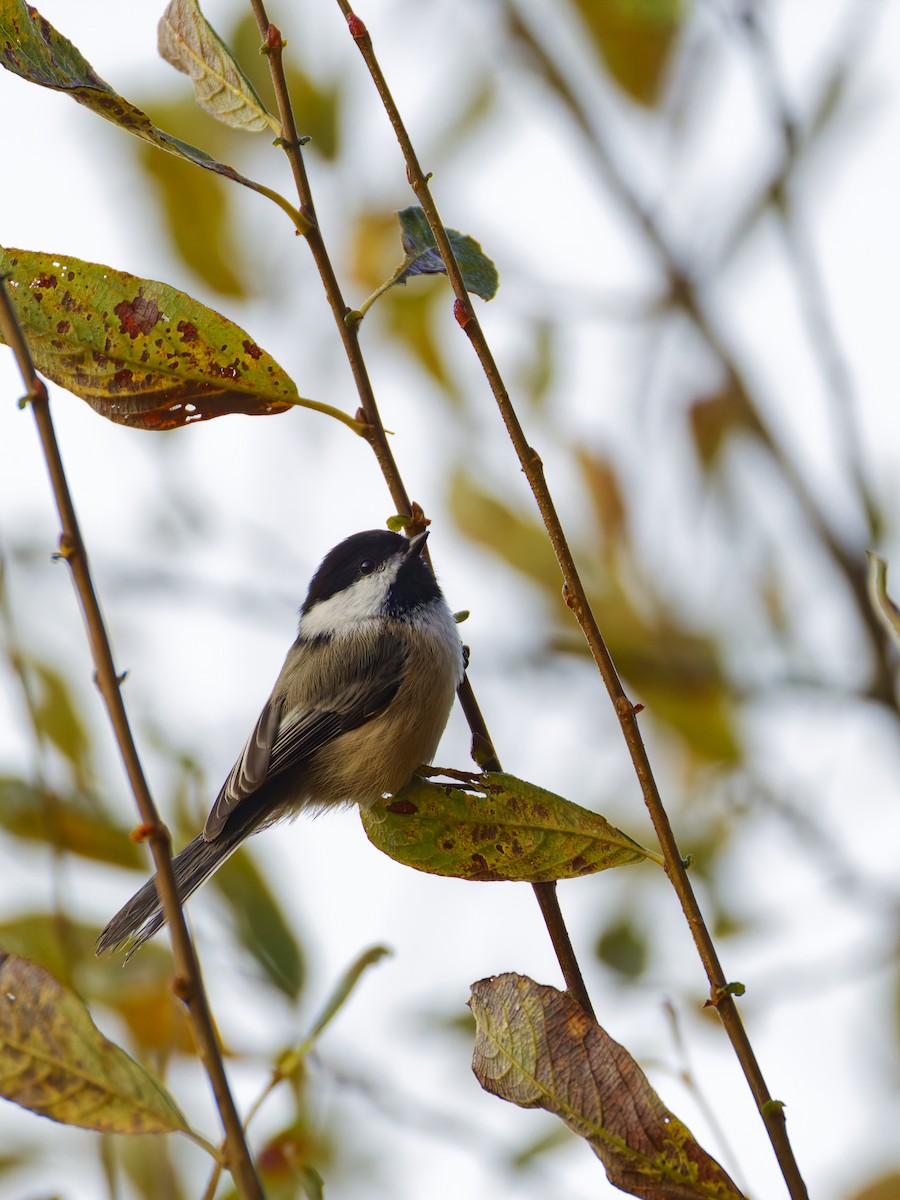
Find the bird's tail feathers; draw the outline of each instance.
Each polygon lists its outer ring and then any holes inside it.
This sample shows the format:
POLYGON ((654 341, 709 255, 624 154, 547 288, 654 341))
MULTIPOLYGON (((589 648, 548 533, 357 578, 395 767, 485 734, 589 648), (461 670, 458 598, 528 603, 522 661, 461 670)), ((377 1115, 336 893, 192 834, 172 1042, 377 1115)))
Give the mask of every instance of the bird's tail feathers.
MULTIPOLYGON (((128 957, 161 928, 165 920, 155 881, 152 877, 110 921, 98 939, 96 947, 98 954, 128 945, 128 957)), ((242 838, 224 836, 207 842, 201 833, 173 858, 172 863, 181 904, 185 902, 234 850, 242 838)))

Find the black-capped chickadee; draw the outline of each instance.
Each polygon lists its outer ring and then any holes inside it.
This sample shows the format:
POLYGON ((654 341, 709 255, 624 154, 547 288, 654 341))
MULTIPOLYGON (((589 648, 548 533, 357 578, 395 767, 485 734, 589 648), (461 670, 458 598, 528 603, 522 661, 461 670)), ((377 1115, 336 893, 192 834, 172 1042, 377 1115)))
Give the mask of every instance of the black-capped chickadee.
MULTIPOLYGON (((408 539, 392 532, 375 530, 352 535, 329 552, 314 575, 301 610, 298 634, 254 729, 214 803, 203 831, 172 860, 182 904, 247 836, 303 809, 353 801, 364 805, 404 787, 420 764, 432 761, 464 671, 464 652, 453 617, 430 567, 421 556, 428 533, 408 539)), ((117 948, 127 941, 136 949, 165 923, 154 880, 150 880, 112 919, 97 941, 98 952, 117 948)))

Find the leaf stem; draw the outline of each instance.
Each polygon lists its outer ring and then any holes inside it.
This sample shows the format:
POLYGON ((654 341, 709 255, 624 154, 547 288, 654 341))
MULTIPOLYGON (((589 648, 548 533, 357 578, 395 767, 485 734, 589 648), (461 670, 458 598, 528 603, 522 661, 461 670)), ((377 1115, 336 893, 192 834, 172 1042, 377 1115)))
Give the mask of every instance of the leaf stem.
POLYGON ((156 883, 169 930, 177 972, 176 993, 185 1004, 201 1060, 209 1078, 226 1135, 228 1161, 241 1200, 264 1200, 227 1078, 200 967, 180 903, 172 865, 170 839, 148 787, 127 716, 106 627, 94 585, 52 421, 46 385, 36 374, 30 352, 17 320, 5 281, 0 279, 0 331, 16 357, 34 416, 62 528, 59 552, 69 565, 87 630, 95 666, 95 679, 105 705, 147 837, 156 870, 156 883))
MULTIPOLYGON (((350 310, 345 302, 316 219, 314 203, 299 142, 283 65, 284 42, 279 29, 269 22, 264 0, 250 0, 268 60, 284 137, 281 143, 293 173, 302 212, 313 224, 306 241, 320 275, 326 298, 333 315, 354 380, 361 405, 361 413, 368 426, 368 438, 398 514, 412 514, 413 506, 390 448, 358 340, 358 321, 344 320, 350 310)), ((593 1011, 578 963, 564 924, 554 884, 534 884, 534 888, 568 989, 573 998, 593 1017, 593 1011)), ((465 675, 457 695, 473 735, 473 744, 480 744, 485 754, 484 762, 478 760, 486 769, 501 770, 500 762, 468 679, 465 675)))
POLYGON ((752 1092, 792 1199, 806 1200, 807 1192, 787 1135, 783 1112, 771 1105, 771 1097, 731 993, 721 993, 728 984, 692 888, 640 734, 635 708, 628 698, 592 610, 546 481, 540 455, 528 442, 472 305, 449 239, 430 190, 427 174, 423 171, 374 52, 371 37, 346 0, 336 0, 343 11, 401 147, 411 187, 428 219, 456 298, 454 313, 479 359, 511 441, 535 499, 562 574, 565 601, 578 621, 615 709, 665 861, 665 869, 677 895, 710 984, 710 992, 752 1092))
POLYGON ((357 323, 363 318, 374 303, 384 294, 391 289, 408 269, 413 260, 412 256, 407 256, 387 280, 383 283, 355 309, 357 323))
POLYGON ((351 416, 342 410, 326 403, 304 398, 297 398, 292 402, 295 407, 301 407, 322 413, 335 419, 344 424, 359 436, 368 437, 368 425, 351 416))
POLYGON ((313 226, 307 217, 276 191, 253 180, 252 185, 254 190, 271 200, 288 215, 300 235, 304 236, 308 235, 313 226))

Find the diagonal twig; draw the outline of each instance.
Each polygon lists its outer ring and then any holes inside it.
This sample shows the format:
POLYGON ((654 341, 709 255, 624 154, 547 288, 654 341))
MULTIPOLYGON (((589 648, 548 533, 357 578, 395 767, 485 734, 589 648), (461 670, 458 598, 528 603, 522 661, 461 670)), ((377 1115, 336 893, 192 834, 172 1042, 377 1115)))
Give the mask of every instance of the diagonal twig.
MULTIPOLYGON (((299 141, 282 60, 284 42, 278 28, 270 23, 263 0, 249 0, 263 41, 263 52, 267 55, 284 137, 280 141, 289 161, 300 201, 301 212, 315 224, 305 239, 313 257, 351 369, 361 405, 360 418, 366 422, 364 433, 372 447, 398 513, 413 514, 413 506, 390 448, 358 340, 358 322, 344 320, 351 309, 346 305, 315 216, 315 208, 299 141)), ((577 959, 562 916, 554 882, 533 885, 568 991, 592 1017, 593 1011, 577 959)), ((466 675, 458 691, 458 698, 473 735, 473 746, 477 749, 479 765, 488 770, 501 770, 500 761, 466 675)))
POLYGON ((563 577, 565 600, 578 621, 617 714, 641 789, 664 855, 666 871, 680 902, 710 984, 710 1003, 716 1007, 749 1084, 793 1200, 805 1200, 807 1192, 787 1134, 782 1106, 772 1099, 732 995, 692 887, 652 771, 637 721, 638 709, 629 700, 595 618, 544 475, 542 460, 526 437, 469 298, 453 249, 409 136, 380 67, 364 23, 352 11, 347 0, 338 0, 400 144, 411 186, 427 218, 443 260, 455 296, 454 313, 475 350, 543 520, 563 577))

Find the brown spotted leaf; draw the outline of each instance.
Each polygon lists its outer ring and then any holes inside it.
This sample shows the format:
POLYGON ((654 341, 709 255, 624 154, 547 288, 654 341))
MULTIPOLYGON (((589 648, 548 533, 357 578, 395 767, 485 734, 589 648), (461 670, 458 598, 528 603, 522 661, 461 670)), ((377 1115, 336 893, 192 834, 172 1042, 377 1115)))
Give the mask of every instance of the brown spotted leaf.
POLYGON ((27 1109, 60 1122, 106 1133, 161 1133, 188 1129, 187 1123, 170 1096, 154 1078, 122 1050, 99 1033, 82 1001, 45 970, 32 962, 0 951, 0 1094, 27 1109))
POLYGON ((203 151, 157 128, 142 110, 125 99, 97 74, 75 46, 24 0, 0 0, 0 65, 32 83, 68 94, 79 103, 124 130, 161 149, 267 196, 287 213, 300 231, 306 233, 310 225, 287 200, 270 189, 240 174, 233 168, 212 158, 203 151))
POLYGON ((428 873, 478 881, 505 881, 544 882, 576 877, 660 856, 648 851, 599 815, 536 786, 506 774, 486 773, 473 779, 466 788, 414 778, 399 794, 360 810, 365 831, 373 845, 396 861, 428 873))
POLYGON ((516 974, 505 974, 473 984, 470 1002, 477 1030, 472 1069, 484 1089, 524 1108, 543 1108, 561 1118, 570 1129, 587 1140, 603 1164, 610 1182, 625 1192, 649 1200, 742 1200, 742 1195, 721 1166, 699 1146, 685 1126, 664 1105, 631 1055, 598 1026, 569 995, 516 974))
POLYGON ((282 412, 294 405, 322 409, 352 424, 345 414, 299 397, 292 379, 239 326, 185 294, 165 284, 139 278, 105 266, 63 256, 0 248, 0 274, 6 274, 10 297, 39 372, 86 401, 101 414, 118 423, 151 430, 168 429, 230 413, 264 415, 282 412))

